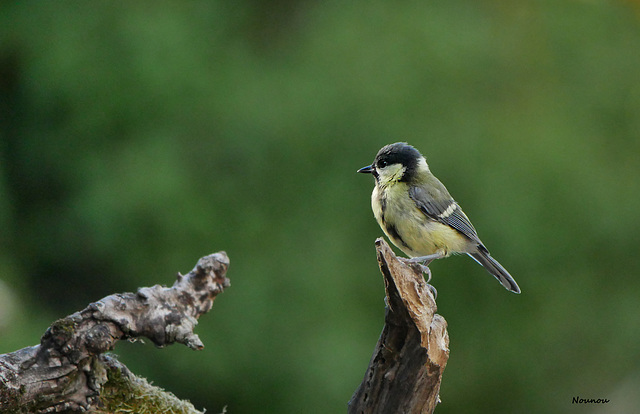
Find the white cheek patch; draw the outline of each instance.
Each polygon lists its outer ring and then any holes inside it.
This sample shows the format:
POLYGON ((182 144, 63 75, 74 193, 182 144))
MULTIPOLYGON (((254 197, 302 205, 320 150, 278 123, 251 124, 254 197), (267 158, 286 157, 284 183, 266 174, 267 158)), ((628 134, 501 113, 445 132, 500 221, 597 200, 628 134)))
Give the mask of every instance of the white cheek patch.
POLYGON ((444 212, 438 215, 438 217, 442 218, 446 218, 450 216, 458 207, 456 203, 452 203, 444 212))
POLYGON ((399 164, 393 164, 383 169, 379 170, 380 177, 382 183, 387 183, 400 180, 407 168, 399 164))

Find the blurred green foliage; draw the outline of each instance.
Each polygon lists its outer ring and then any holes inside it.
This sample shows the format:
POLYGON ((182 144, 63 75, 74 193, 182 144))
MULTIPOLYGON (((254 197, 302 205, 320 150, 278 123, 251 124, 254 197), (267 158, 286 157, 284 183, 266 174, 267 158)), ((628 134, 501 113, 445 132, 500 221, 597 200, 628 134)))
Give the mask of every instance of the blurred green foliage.
MULTIPOLYGON (((469 258, 452 258, 432 264, 440 313, 448 320, 452 354, 444 376, 438 413, 483 412, 505 413, 586 412, 571 397, 606 398, 640 370, 640 256, 640 195, 640 23, 632 2, 458 0, 425 2, 253 1, 237 2, 2 2, 0 10, 0 289, 12 298, 0 304, 0 353, 33 345, 51 322, 109 294, 158 283, 171 284, 176 271, 188 272, 200 256, 222 249, 229 253, 231 285, 196 329, 207 347, 198 353, 176 345, 159 351, 149 344, 119 344, 115 353, 136 373, 211 412, 250 413, 342 412, 363 375, 383 323, 383 288, 372 242, 381 235, 370 210, 371 179, 354 173, 370 162, 381 145, 402 140, 416 145, 471 218, 484 242, 520 283, 523 295, 510 295, 469 258)), ((623 402, 613 400, 606 408, 615 411, 623 402)))

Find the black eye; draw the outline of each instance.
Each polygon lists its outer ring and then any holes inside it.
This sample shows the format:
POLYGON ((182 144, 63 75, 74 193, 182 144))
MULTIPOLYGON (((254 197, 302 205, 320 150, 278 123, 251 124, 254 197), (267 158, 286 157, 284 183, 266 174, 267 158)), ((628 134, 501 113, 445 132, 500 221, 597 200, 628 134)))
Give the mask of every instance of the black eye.
POLYGON ((378 168, 385 168, 387 165, 387 161, 383 160, 379 160, 377 164, 378 168))

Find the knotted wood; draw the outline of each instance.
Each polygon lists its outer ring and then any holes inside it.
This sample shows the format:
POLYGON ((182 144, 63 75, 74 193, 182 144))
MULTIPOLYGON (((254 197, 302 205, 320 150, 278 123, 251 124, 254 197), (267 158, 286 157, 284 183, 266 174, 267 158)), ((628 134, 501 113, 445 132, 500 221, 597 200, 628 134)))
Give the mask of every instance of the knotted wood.
POLYGON ((423 276, 419 266, 410 264, 396 257, 392 250, 384 240, 379 238, 376 243, 378 261, 384 280, 386 295, 386 303, 385 324, 362 382, 353 395, 348 405, 348 414, 432 413, 439 401, 439 393, 442 376, 449 355, 447 325, 445 319, 436 313, 437 306, 432 293, 423 276))
MULTIPOLYGON (((75 313, 53 323, 42 336, 40 344, 0 356, 0 413, 40 413, 97 411, 105 405, 101 401, 103 386, 108 383, 113 383, 133 377, 125 367, 104 353, 113 349, 119 340, 129 340, 146 337, 159 347, 178 342, 196 350, 202 349, 204 345, 194 330, 199 317, 210 310, 217 295, 231 285, 225 274, 230 262, 225 252, 219 252, 200 259, 192 271, 185 275, 178 274, 176 282, 170 287, 157 286, 141 288, 135 293, 113 294, 87 306, 84 310, 75 313)), ((193 409, 170 412, 198 412, 193 409)), ((162 397, 171 400, 171 396, 166 394, 162 397)))

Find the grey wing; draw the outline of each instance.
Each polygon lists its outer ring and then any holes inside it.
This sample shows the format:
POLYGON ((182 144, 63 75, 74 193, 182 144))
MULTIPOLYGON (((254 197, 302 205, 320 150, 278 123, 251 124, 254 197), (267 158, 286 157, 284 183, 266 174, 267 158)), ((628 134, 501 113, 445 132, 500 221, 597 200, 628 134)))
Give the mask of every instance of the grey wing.
POLYGON ((450 195, 444 186, 438 181, 431 192, 422 187, 416 186, 410 188, 409 195, 419 209, 427 216, 431 219, 447 225, 455 229, 465 236, 481 245, 482 244, 475 229, 460 207, 450 195))

